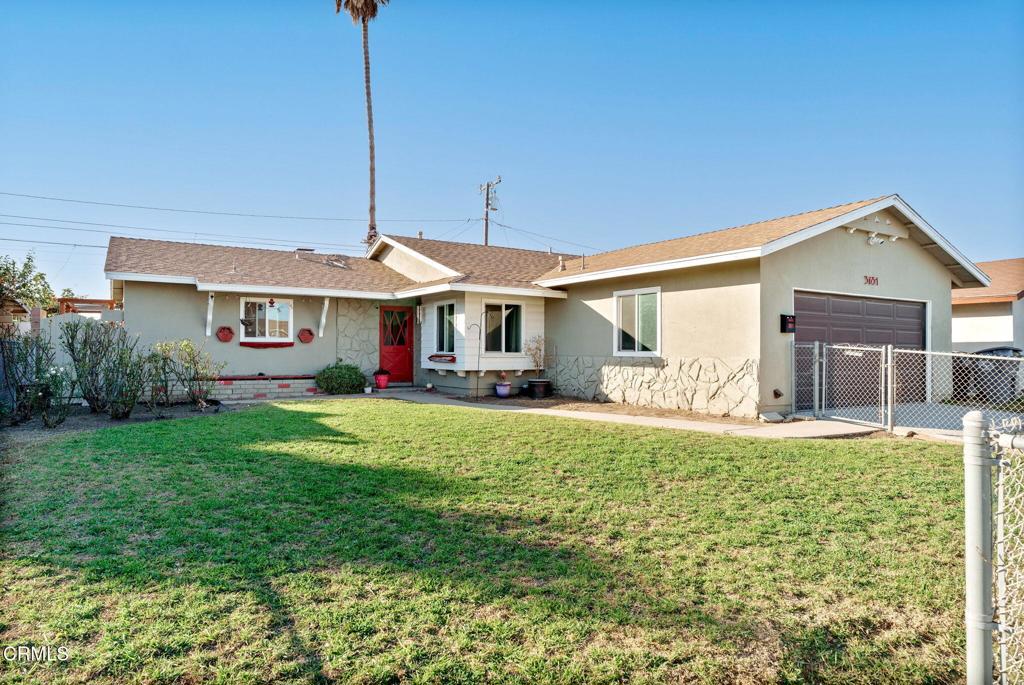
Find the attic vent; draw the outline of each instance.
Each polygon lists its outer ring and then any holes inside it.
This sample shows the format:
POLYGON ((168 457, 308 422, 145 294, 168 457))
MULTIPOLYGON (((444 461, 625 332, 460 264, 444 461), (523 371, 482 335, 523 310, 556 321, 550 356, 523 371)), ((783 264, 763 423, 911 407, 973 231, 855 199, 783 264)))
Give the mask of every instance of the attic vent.
POLYGON ((315 251, 314 248, 308 247, 297 247, 295 251, 298 252, 307 253, 311 253, 315 251))

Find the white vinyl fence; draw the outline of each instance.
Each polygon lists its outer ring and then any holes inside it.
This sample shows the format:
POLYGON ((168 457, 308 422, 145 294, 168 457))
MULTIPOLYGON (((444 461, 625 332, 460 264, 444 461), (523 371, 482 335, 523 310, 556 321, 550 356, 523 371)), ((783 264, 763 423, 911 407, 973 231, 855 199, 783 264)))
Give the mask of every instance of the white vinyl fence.
POLYGON ((1024 433, 1021 420, 991 422, 980 410, 963 416, 965 487, 965 560, 966 578, 965 617, 967 682, 971 685, 991 684, 1010 685, 1024 682, 1024 433))
POLYGON ((924 351, 882 346, 799 343, 794 345, 792 361, 794 372, 792 392, 794 412, 873 425, 892 431, 898 428, 960 431, 962 417, 971 410, 985 410, 990 420, 1001 421, 1024 417, 1024 358, 924 351))

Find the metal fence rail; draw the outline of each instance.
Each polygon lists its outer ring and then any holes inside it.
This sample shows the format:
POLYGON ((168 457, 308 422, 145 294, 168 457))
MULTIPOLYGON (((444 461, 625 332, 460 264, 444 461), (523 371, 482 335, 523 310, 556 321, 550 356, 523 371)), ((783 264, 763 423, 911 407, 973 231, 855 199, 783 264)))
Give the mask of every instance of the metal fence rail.
POLYGON ((956 431, 961 428, 961 417, 971 410, 984 410, 992 421, 1024 419, 1024 358, 940 352, 881 346, 800 343, 794 345, 792 359, 794 373, 792 386, 794 411, 864 423, 892 430, 899 428, 956 431))

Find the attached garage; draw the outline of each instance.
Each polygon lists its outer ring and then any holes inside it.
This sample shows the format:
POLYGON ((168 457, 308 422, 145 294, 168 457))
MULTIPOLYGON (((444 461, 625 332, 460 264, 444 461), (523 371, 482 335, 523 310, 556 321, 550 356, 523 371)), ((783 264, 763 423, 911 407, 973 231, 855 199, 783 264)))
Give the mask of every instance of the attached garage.
POLYGON ((890 345, 915 349, 924 349, 926 345, 926 310, 923 302, 801 291, 796 291, 794 301, 797 324, 795 339, 797 343, 822 342, 836 344, 890 345))

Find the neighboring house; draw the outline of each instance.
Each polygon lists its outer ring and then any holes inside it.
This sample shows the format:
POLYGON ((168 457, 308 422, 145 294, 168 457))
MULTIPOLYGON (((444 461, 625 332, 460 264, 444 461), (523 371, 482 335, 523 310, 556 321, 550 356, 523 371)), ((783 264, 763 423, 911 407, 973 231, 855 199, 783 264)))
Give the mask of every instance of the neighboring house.
POLYGON ((956 351, 973 352, 999 346, 1009 346, 1024 349, 1024 258, 1009 259, 983 262, 977 264, 992 280, 988 287, 958 289, 952 292, 953 319, 952 336, 953 346, 956 351))
POLYGON ((372 245, 364 258, 119 238, 111 238, 105 270, 128 327, 149 342, 188 336, 203 341, 231 375, 305 376, 340 358, 370 371, 380 364, 392 371, 392 382, 430 383, 447 392, 489 394, 500 370, 514 378, 534 371, 525 345, 538 335, 546 340, 545 370, 560 392, 582 397, 744 416, 792 407, 790 366, 793 340, 890 344, 938 350, 951 350, 951 288, 988 285, 987 277, 895 194, 743 226, 582 257, 507 248, 385 235, 372 245), (780 330, 782 315, 796 316, 795 333, 780 330))
POLYGON ((0 325, 6 324, 10 325, 15 324, 29 316, 31 311, 29 307, 21 302, 5 285, 0 284, 0 325))

